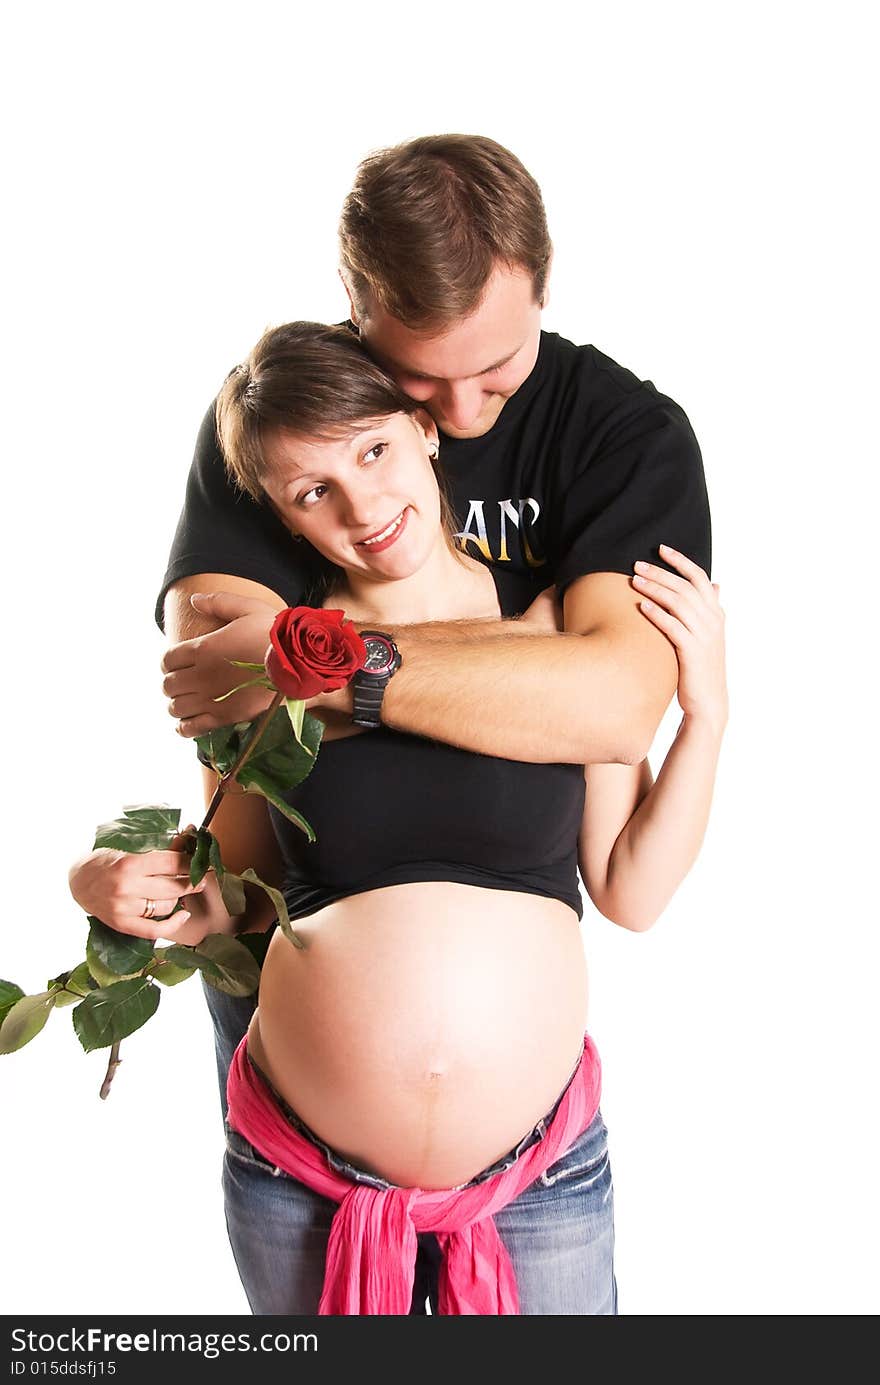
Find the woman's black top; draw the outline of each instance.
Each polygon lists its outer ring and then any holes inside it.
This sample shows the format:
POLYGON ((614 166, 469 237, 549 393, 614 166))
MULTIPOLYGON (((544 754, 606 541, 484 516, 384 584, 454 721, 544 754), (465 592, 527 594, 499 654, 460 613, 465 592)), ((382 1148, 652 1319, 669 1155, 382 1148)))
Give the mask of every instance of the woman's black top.
MULTIPOLYGON (((584 805, 584 769, 582 765, 531 763, 480 754, 384 727, 321 744, 314 769, 285 799, 312 824, 317 840, 310 844, 302 831, 270 804, 270 813, 283 858, 283 891, 291 917, 302 917, 344 897, 387 886, 418 881, 447 881, 556 898, 569 905, 580 919, 583 910, 577 875, 577 843, 584 805)), ((518 574, 492 568, 503 616, 521 613, 534 591, 518 574)))

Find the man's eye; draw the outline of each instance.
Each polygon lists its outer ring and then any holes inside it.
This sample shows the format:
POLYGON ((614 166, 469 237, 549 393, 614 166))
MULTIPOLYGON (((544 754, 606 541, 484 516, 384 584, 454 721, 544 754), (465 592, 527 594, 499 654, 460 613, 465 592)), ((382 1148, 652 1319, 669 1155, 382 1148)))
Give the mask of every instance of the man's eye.
POLYGON ((298 503, 304 506, 309 506, 320 500, 328 488, 324 485, 319 485, 312 488, 301 496, 300 495, 298 503))
POLYGON ((379 460, 387 449, 388 445, 383 442, 375 445, 364 454, 364 461, 370 461, 379 460))

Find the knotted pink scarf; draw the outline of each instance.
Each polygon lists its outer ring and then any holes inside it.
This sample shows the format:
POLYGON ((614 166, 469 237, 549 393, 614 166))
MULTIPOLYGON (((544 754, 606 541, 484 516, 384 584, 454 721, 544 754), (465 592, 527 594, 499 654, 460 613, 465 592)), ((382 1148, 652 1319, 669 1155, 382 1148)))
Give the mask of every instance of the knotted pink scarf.
POLYGON ((565 1152, 592 1121, 600 1103, 601 1067, 597 1049, 587 1034, 580 1063, 542 1140, 528 1148, 510 1168, 480 1183, 457 1190, 431 1190, 393 1186, 386 1190, 352 1182, 330 1168, 323 1153, 288 1122, 271 1092, 246 1057, 246 1035, 233 1056, 227 1087, 230 1124, 270 1161, 318 1193, 340 1203, 331 1225, 323 1290, 318 1310, 321 1315, 406 1315, 410 1310, 419 1232, 435 1232, 443 1257, 439 1278, 439 1313, 447 1315, 504 1315, 520 1313, 514 1268, 496 1229, 492 1215, 513 1200, 565 1152))

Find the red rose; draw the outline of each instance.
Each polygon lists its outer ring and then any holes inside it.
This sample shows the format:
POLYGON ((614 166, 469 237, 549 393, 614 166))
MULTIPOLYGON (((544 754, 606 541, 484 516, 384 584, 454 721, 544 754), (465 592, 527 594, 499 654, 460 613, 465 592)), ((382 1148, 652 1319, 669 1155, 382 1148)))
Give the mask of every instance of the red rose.
POLYGON ((319 609, 301 606, 280 611, 270 631, 270 643, 264 660, 267 675, 278 691, 291 699, 306 700, 320 693, 334 691, 345 686, 366 660, 366 651, 363 641, 351 621, 346 620, 342 610, 319 609))

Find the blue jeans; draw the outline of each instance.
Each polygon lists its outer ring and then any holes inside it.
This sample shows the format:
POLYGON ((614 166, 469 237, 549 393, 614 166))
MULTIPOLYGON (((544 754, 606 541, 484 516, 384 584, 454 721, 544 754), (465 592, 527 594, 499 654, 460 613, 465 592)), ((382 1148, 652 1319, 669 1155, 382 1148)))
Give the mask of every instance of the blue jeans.
POLYGON ((228 1072, 235 1049, 247 1030, 257 1007, 257 994, 240 997, 230 996, 209 985, 202 979, 203 992, 213 1024, 215 1052, 222 1113, 225 1124, 227 1113, 226 1085, 228 1072))
MULTIPOLYGON (((518 1283, 521 1312, 525 1315, 618 1315, 614 1264, 613 1188, 605 1125, 599 1109, 590 1125, 561 1157, 493 1218, 510 1256, 518 1283)), ((238 1271, 254 1314, 315 1315, 320 1299, 330 1224, 338 1206, 269 1163, 247 1140, 228 1126, 223 1178, 227 1226, 238 1271)), ((237 1000, 205 987, 213 1019, 225 1118, 225 1070, 254 1010, 254 999, 237 1000)), ((439 1249, 435 1236, 423 1232, 419 1241, 411 1314, 426 1314, 426 1300, 436 1314, 439 1249)), ((282 1101, 288 1120, 323 1150, 330 1166, 353 1180, 381 1188, 392 1186, 382 1179, 352 1165, 318 1139, 282 1101)), ((556 1106, 508 1154, 470 1181, 476 1183, 513 1164, 528 1147, 542 1139, 556 1106)))

